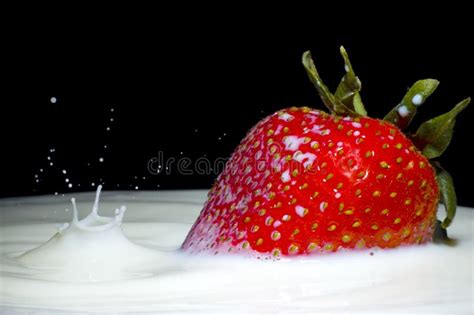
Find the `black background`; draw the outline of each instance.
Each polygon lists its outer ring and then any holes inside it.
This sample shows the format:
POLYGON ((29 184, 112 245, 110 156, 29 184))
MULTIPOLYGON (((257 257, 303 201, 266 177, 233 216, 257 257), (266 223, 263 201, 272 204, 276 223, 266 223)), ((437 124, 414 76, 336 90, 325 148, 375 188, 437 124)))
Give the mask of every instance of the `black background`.
MULTIPOLYGON (((343 44, 349 52, 354 67, 363 84, 362 97, 371 116, 381 117, 402 98, 408 87, 416 80, 431 77, 441 80, 441 85, 419 112, 413 125, 447 111, 464 97, 472 96, 472 38, 467 10, 441 8, 437 14, 427 14, 419 8, 405 7, 399 13, 389 8, 377 8, 365 17, 346 10, 347 16, 303 8, 294 15, 276 15, 263 11, 251 16, 235 10, 208 16, 186 15, 157 8, 145 15, 104 11, 96 15, 85 15, 77 11, 26 16, 8 23, 4 28, 1 108, 2 130, 1 196, 61 193, 92 190, 91 183, 104 182, 106 190, 125 189, 174 189, 209 188, 216 175, 181 175, 176 173, 153 175, 147 171, 147 161, 162 151, 165 158, 188 157, 192 159, 228 157, 250 127, 263 117, 281 108, 304 105, 322 109, 323 105, 307 78, 300 61, 304 50, 311 50, 321 74, 330 88, 335 88, 344 71, 338 47, 343 44), (66 177, 73 185, 71 189, 65 181, 66 177), (48 155, 55 165, 49 167, 48 155)), ((474 136, 469 124, 474 110, 469 107, 458 119, 455 137, 451 146, 440 160, 454 177, 461 205, 474 205, 471 183, 474 175, 470 150, 474 136)))

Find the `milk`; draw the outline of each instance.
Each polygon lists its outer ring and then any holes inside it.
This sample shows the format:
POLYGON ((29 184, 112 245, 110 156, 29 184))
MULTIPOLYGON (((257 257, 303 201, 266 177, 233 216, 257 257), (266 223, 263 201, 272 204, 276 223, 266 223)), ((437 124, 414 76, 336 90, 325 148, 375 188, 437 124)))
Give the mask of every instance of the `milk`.
POLYGON ((98 185, 95 201, 91 211, 85 218, 79 221, 75 198, 71 199, 73 207, 73 217, 71 222, 60 225, 57 232, 45 243, 18 256, 11 255, 12 260, 17 262, 22 266, 30 270, 24 274, 31 278, 53 281, 70 282, 85 282, 114 281, 137 277, 147 276, 151 273, 156 273, 166 269, 173 263, 171 259, 167 258, 165 253, 135 244, 124 235, 121 226, 122 220, 126 209, 125 205, 115 209, 115 217, 108 217, 100 216, 98 212, 99 206, 99 198, 102 186, 98 185))
POLYGON ((46 313, 60 314, 65 311, 139 312, 240 314, 257 313, 330 313, 334 314, 361 313, 427 313, 472 314, 473 287, 474 221, 472 209, 460 208, 449 234, 455 240, 450 244, 431 244, 388 250, 370 250, 347 252, 304 258, 264 261, 236 256, 195 256, 182 253, 179 248, 192 224, 198 215, 206 195, 205 191, 138 192, 105 192, 96 214, 106 219, 101 222, 85 221, 81 229, 80 218, 87 217, 94 195, 90 193, 77 194, 78 214, 76 223, 71 218, 75 212, 67 196, 13 198, 0 200, 0 305, 0 313, 13 314, 25 314, 32 309, 46 309, 46 313), (122 221, 116 219, 114 209, 125 203, 128 209, 122 221))

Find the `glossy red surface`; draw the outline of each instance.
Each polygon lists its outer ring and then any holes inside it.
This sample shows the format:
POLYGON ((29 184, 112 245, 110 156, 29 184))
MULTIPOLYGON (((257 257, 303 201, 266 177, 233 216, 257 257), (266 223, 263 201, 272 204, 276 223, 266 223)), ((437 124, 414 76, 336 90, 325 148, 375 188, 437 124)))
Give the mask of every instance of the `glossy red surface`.
POLYGON ((254 251, 278 255, 306 254, 333 251, 343 248, 395 247, 400 245, 425 242, 432 239, 438 196, 438 190, 433 169, 427 159, 418 152, 411 141, 398 129, 391 124, 370 118, 345 118, 329 115, 321 111, 304 108, 293 108, 280 111, 264 119, 253 128, 237 148, 209 194, 209 199, 182 246, 184 250, 192 252, 208 251, 216 254, 229 251, 254 251))

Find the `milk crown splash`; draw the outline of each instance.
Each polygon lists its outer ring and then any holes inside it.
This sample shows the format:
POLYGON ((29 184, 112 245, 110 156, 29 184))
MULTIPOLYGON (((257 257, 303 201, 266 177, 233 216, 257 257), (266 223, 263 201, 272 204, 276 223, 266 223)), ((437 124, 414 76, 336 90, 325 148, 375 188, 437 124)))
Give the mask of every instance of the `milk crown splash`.
MULTIPOLYGON (((91 211, 88 216, 79 221, 78 212, 76 204, 75 198, 70 198, 73 206, 73 214, 72 225, 77 228, 86 231, 104 231, 111 228, 115 226, 120 226, 122 222, 126 210, 126 206, 123 205, 115 210, 115 214, 116 214, 114 218, 108 217, 99 216, 98 213, 100 194, 102 189, 102 185, 98 185, 97 189, 94 204, 91 211)), ((59 229, 60 233, 69 227, 69 225, 65 225, 59 229)))
POLYGON ((73 217, 71 222, 63 224, 53 236, 45 243, 18 256, 16 261, 29 268, 34 268, 41 272, 41 278, 70 282, 92 282, 114 280, 139 277, 165 264, 162 252, 138 245, 130 241, 122 231, 121 225, 126 209, 125 205, 115 209, 115 217, 106 217, 98 215, 99 199, 102 187, 99 185, 97 189, 94 204, 90 213, 80 221, 75 198, 71 199, 73 207, 73 217))

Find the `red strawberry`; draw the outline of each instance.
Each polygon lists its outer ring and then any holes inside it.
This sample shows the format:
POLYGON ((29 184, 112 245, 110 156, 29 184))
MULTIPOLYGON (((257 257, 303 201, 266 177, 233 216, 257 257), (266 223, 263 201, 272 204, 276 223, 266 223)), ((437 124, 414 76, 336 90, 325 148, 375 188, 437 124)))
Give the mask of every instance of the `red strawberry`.
POLYGON ((449 143, 455 116, 467 105, 468 100, 461 103, 448 113, 433 119, 422 125, 414 137, 419 148, 399 130, 409 124, 418 106, 433 92, 437 85, 435 80, 418 81, 394 110, 383 120, 368 118, 359 96, 360 82, 353 71, 346 53, 342 50, 347 72, 334 95, 323 85, 309 54, 305 53, 303 61, 310 77, 333 114, 307 108, 292 108, 280 111, 260 121, 247 135, 233 154, 209 194, 209 198, 182 246, 184 250, 194 253, 201 252, 219 253, 241 251, 272 256, 305 254, 333 251, 343 248, 395 247, 404 244, 425 243, 433 238, 440 188, 449 216, 442 224, 445 229, 455 215, 455 197, 452 192, 452 182, 446 171, 439 171, 438 177, 428 158, 439 156, 449 143))

